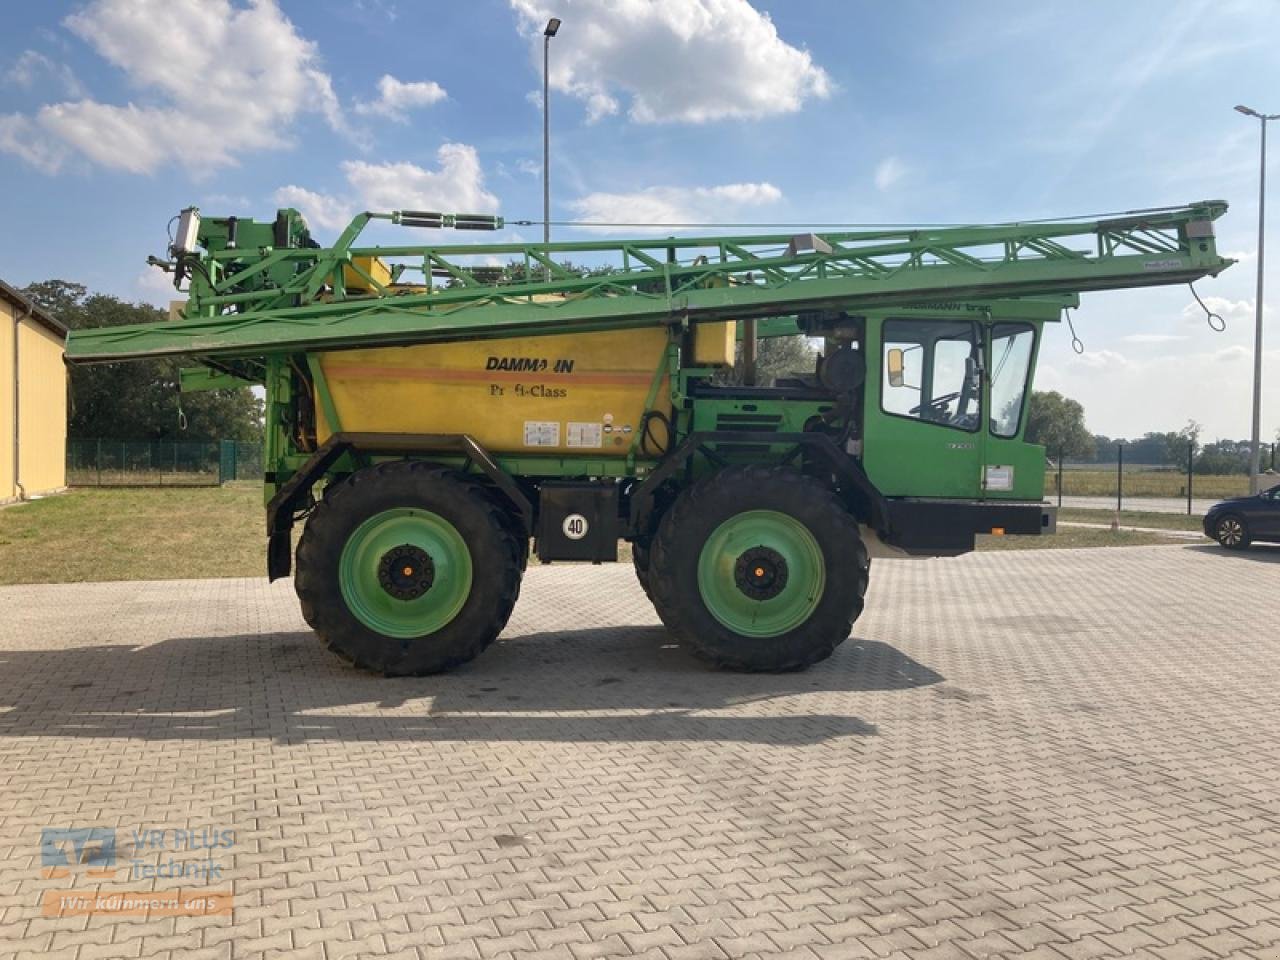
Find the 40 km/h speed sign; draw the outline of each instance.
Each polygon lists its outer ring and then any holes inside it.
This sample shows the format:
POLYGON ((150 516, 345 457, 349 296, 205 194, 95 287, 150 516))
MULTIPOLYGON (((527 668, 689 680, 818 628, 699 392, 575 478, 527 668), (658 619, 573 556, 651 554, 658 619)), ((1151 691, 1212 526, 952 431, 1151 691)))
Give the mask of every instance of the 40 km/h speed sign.
POLYGON ((569 539, 577 541, 585 538, 589 531, 589 524, 585 516, 579 513, 573 513, 566 516, 562 523, 562 532, 569 539))

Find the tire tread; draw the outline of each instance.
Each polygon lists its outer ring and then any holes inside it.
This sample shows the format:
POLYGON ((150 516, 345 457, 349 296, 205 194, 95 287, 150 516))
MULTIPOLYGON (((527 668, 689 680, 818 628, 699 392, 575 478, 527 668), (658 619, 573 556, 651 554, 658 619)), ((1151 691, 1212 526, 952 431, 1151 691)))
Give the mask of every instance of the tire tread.
MULTIPOLYGON (((388 461, 357 471, 327 487, 308 520, 297 547, 295 585, 304 619, 315 631, 326 648, 354 666, 391 675, 422 675, 443 672, 474 658, 495 640, 507 623, 519 593, 523 568, 515 524, 488 492, 449 468, 421 461, 388 461), (489 605, 484 621, 435 659, 410 659, 408 644, 382 636, 359 623, 347 612, 336 584, 330 583, 326 571, 331 556, 342 552, 341 531, 361 509, 360 496, 395 482, 413 486, 448 485, 461 496, 464 507, 473 511, 498 545, 503 562, 492 564, 473 556, 474 575, 495 574, 499 577, 497 601, 489 605), (398 644, 402 656, 392 656, 398 644)), ((448 632, 455 620, 431 637, 448 632)))
POLYGON ((661 620, 696 656, 720 668, 751 672, 783 672, 803 669, 830 656, 847 637, 862 609, 869 578, 869 560, 855 519, 827 486, 790 468, 772 465, 752 465, 743 467, 727 467, 684 490, 664 516, 652 544, 648 574, 651 597, 661 620), (785 484, 790 489, 803 489, 803 497, 823 503, 823 511, 836 535, 857 544, 858 561, 854 587, 857 597, 839 623, 829 625, 817 635, 798 627, 806 635, 796 643, 796 630, 785 636, 791 641, 773 657, 765 661, 745 655, 720 637, 708 637, 696 621, 701 604, 696 585, 679 581, 673 560, 686 551, 701 549, 701 544, 690 544, 685 532, 694 528, 695 519, 713 514, 714 505, 737 501, 755 491, 785 484))

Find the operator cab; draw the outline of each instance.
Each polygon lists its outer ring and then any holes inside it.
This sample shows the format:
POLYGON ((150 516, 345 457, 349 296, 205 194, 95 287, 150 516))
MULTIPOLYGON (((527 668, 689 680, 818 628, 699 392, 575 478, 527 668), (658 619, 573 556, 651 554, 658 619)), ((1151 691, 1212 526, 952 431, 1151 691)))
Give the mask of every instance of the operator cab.
MULTIPOLYGON (((1076 305, 1075 296, 921 305, 851 315, 838 312, 817 312, 789 318, 763 318, 754 324, 761 338, 805 335, 822 347, 813 373, 782 376, 769 385, 756 385, 740 360, 733 376, 748 383, 723 383, 729 377, 691 369, 690 395, 697 398, 689 425, 680 431, 773 430, 781 432, 824 432, 859 463, 886 498, 1041 501, 1043 486, 1044 449, 1024 441, 1034 366, 1044 323, 1057 322, 1063 308, 1076 305)), ((748 325, 740 322, 741 354, 751 356, 748 325)), ((729 459, 746 448, 721 442, 713 447, 729 459)))

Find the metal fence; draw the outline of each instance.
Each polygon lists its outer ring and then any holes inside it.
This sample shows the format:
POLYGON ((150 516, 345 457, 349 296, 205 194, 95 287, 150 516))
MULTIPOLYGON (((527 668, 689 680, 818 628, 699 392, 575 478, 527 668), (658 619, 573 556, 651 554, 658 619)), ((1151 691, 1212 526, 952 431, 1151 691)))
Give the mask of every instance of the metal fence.
MULTIPOLYGON (((1215 501, 1249 494, 1248 473, 1205 473, 1193 452, 1180 464, 1133 463, 1126 461, 1125 444, 1117 444, 1106 452, 1106 460, 1082 462, 1051 456, 1046 469, 1045 497, 1059 506, 1131 511, 1184 512, 1189 515, 1202 513, 1215 501)), ((1261 486, 1266 488, 1280 483, 1280 475, 1275 468, 1275 446, 1267 445, 1263 452, 1261 486)))
POLYGON ((110 440, 106 439, 70 439, 67 444, 67 482, 69 486, 211 486, 235 480, 262 480, 262 444, 226 440, 194 442, 110 440))

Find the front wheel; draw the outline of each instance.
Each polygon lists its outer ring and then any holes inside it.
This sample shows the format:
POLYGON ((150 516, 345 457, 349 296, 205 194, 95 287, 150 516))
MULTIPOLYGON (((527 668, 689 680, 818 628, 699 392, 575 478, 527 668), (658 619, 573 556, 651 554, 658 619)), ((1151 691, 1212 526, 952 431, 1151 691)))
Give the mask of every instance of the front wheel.
POLYGON ((1215 527, 1215 537, 1222 546, 1228 549, 1246 549, 1250 543, 1250 537, 1247 525, 1242 518, 1233 514, 1228 514, 1219 519, 1215 527))
POLYGON ((518 594, 522 570, 520 547, 510 522, 490 495, 455 472, 419 462, 388 462, 358 472, 333 486, 311 515, 298 546, 295 585, 304 617, 327 647, 356 666, 396 676, 434 674, 471 659, 491 643, 505 626, 518 594))
POLYGON ((652 545, 649 580, 654 602, 668 628, 699 656, 722 667, 750 671, 782 671, 799 669, 826 658, 845 640, 862 608, 869 575, 869 560, 854 517, 827 487, 787 467, 729 467, 695 484, 678 498, 664 517, 652 545))

